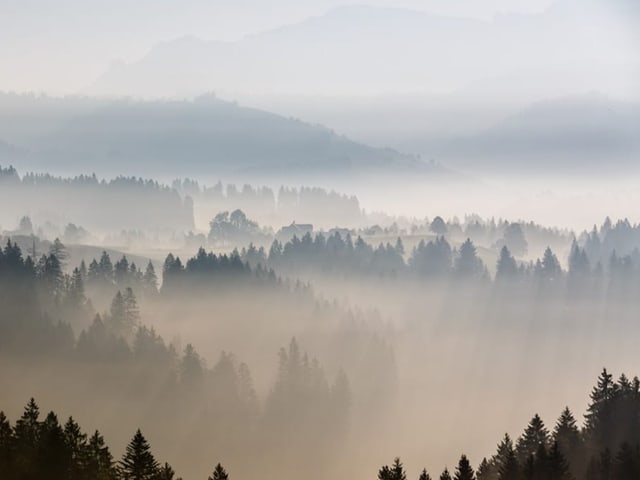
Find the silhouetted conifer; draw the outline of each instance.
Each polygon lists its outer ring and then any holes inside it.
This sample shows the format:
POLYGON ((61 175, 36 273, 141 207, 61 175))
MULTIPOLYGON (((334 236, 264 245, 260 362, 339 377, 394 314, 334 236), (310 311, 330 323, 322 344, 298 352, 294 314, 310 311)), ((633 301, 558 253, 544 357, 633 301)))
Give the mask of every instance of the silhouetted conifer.
POLYGON ((160 471, 159 465, 151 452, 150 446, 139 429, 138 429, 129 444, 127 445, 125 454, 119 464, 119 470, 124 480, 155 480, 160 471))
POLYGON ((454 476, 454 480, 475 480, 475 473, 466 455, 462 455, 458 463, 454 476))
POLYGON ((213 473, 212 474, 208 479, 209 480, 228 480, 229 477, 227 472, 226 471, 220 463, 218 463, 214 469, 213 473))

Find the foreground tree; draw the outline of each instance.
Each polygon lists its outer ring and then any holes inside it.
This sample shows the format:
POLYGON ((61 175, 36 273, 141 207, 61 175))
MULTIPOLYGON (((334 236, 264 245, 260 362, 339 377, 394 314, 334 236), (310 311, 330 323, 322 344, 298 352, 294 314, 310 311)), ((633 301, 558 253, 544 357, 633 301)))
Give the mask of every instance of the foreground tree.
POLYGON ((228 480, 228 474, 224 468, 219 462, 214 469, 212 476, 208 477, 208 480, 228 480))
POLYGON ((379 470, 378 477, 379 480, 406 480, 406 475, 402 464, 399 458, 395 458, 393 465, 390 467, 385 465, 379 470))
POLYGON ((418 480, 431 480, 431 478, 429 474, 427 473, 426 469, 423 469, 420 475, 418 480))
POLYGON ((475 480, 475 474, 466 455, 462 455, 457 466, 454 477, 455 480, 475 480))
POLYGON ((126 448, 126 451, 120 463, 120 473, 124 480, 155 480, 160 472, 159 464, 155 459, 151 451, 149 444, 139 429, 138 429, 130 442, 126 448))
POLYGON ((446 467, 440 476, 440 480, 452 480, 452 478, 447 468, 446 467))

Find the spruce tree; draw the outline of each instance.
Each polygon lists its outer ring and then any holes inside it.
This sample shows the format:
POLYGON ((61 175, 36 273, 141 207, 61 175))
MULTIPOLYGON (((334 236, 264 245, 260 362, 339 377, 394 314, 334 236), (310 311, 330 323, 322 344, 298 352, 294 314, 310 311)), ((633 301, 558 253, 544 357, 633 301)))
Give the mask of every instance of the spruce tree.
POLYGON ((406 475, 404 471, 403 465, 398 457, 394 459, 394 462, 391 468, 392 480, 406 480, 406 475))
POLYGON ((569 471, 569 466, 564 455, 561 451, 557 442, 554 442, 548 452, 548 462, 549 478, 552 480, 567 480, 570 478, 569 471))
POLYGON ((505 434, 503 441, 498 446, 498 452, 494 458, 494 462, 496 466, 499 480, 517 480, 521 478, 521 470, 512 441, 508 434, 505 434))
POLYGON ((130 442, 126 447, 126 451, 119 465, 119 471, 124 480, 155 480, 160 471, 159 465, 151 452, 150 445, 144 437, 139 428, 130 442))
POLYGON ((531 420, 523 434, 518 440, 516 447, 516 451, 520 462, 524 462, 530 454, 535 454, 539 446, 542 445, 547 446, 549 442, 549 434, 541 418, 536 414, 531 420))
POLYGON ((40 430, 36 453, 35 461, 36 465, 35 469, 37 477, 53 480, 68 480, 71 460, 69 450, 65 441, 65 437, 64 432, 58 421, 57 416, 51 411, 40 425, 40 430))
POLYGON ((626 442, 624 442, 615 457, 613 464, 613 478, 616 480, 637 480, 640 476, 640 454, 637 448, 635 450, 626 442))
POLYGON ((452 480, 452 478, 447 468, 446 467, 440 476, 440 480, 452 480))
POLYGON ((22 475, 28 478, 36 473, 35 470, 38 452, 37 448, 40 438, 41 429, 38 421, 39 415, 39 409, 33 398, 31 398, 22 415, 17 421, 14 427, 15 451, 15 466, 17 471, 22 473, 22 475))
POLYGON ((165 462, 165 464, 161 467, 160 468, 159 472, 155 480, 174 480, 175 475, 175 471, 173 469, 169 464, 165 462))
POLYGON ((214 469, 212 476, 208 477, 208 480, 228 480, 228 474, 221 464, 219 462, 214 469))
POLYGON ((104 439, 97 430, 90 438, 86 447, 86 451, 85 478, 93 480, 118 480, 118 472, 109 449, 105 444, 104 439))
POLYGON ((393 463, 391 467, 386 465, 381 468, 378 473, 378 480, 406 480, 406 475, 402 464, 399 458, 395 458, 393 463))
POLYGON ((613 376, 604 368, 597 380, 597 384, 593 389, 590 395, 591 402, 588 408, 585 417, 585 432, 592 448, 600 449, 612 447, 611 443, 614 426, 612 423, 613 415, 614 402, 618 392, 618 387, 613 380, 613 376))
POLYGON ((69 473, 69 480, 73 480, 82 478, 82 474, 86 469, 87 458, 86 457, 86 435, 82 433, 78 424, 70 416, 64 427, 64 436, 70 458, 69 473))
POLYGON ((494 462, 489 462, 485 457, 483 459, 478 467, 476 472, 476 476, 477 480, 497 480, 497 471, 494 462))
POLYGON ((150 260, 146 267, 145 272, 143 276, 143 281, 146 289, 153 292, 157 292, 158 283, 158 279, 153 264, 150 260))
POLYGON ((518 267, 516 261, 510 252, 507 246, 503 246, 500 252, 499 258, 497 262, 496 271, 496 280, 506 280, 511 279, 517 275, 518 271, 518 267))
POLYGON ((418 480, 431 480, 431 478, 429 474, 427 473, 426 469, 423 469, 420 475, 418 480))
POLYGON ((475 480, 475 474, 466 455, 463 454, 460 459, 454 475, 454 480, 475 480))
POLYGON ((12 429, 10 423, 2 410, 0 412, 0 472, 6 472, 8 478, 11 478, 10 473, 13 472, 14 466, 14 441, 12 429))

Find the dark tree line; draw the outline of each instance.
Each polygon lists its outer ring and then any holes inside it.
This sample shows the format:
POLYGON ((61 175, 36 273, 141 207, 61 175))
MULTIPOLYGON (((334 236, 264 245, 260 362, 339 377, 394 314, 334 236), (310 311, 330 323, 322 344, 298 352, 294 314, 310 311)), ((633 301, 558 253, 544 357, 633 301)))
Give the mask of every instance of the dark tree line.
POLYGON ((427 241, 422 240, 407 256, 402 241, 399 237, 395 243, 380 243, 376 248, 359 237, 353 242, 350 235, 342 236, 337 232, 327 238, 321 233, 312 236, 309 232, 301 238, 294 237, 284 244, 275 239, 268 251, 252 244, 240 251, 240 258, 252 266, 262 266, 289 274, 330 273, 355 276, 362 275, 414 279, 445 280, 454 284, 460 281, 491 285, 504 289, 505 285, 547 294, 592 297, 594 293, 615 299, 633 299, 640 288, 640 250, 620 258, 614 251, 607 264, 593 263, 587 253, 588 247, 582 247, 574 239, 567 261, 567 269, 550 247, 546 248, 541 258, 527 262, 517 260, 507 245, 500 248, 492 278, 473 241, 469 237, 456 249, 443 235, 427 241))
MULTIPOLYGON (((545 480, 637 480, 640 476, 640 380, 636 376, 630 381, 623 373, 616 382, 610 373, 604 368, 590 396, 590 401, 583 426, 579 427, 575 418, 568 407, 563 410, 551 432, 536 413, 515 443, 507 433, 498 445, 496 453, 492 457, 483 459, 477 469, 473 469, 466 455, 462 455, 452 475, 446 468, 438 478, 442 480, 545 480)), ((407 480, 401 460, 397 457, 391 466, 383 466, 378 472, 378 480, 407 480)), ((419 475, 419 480, 428 480, 432 478, 425 468, 419 475)))
MULTIPOLYGON (((115 480, 178 480, 172 467, 167 463, 158 462, 152 452, 150 444, 139 429, 134 434, 120 460, 116 461, 100 432, 96 430, 92 435, 85 434, 76 421, 71 417, 62 425, 56 414, 50 411, 42 420, 39 408, 33 397, 25 407, 22 415, 12 426, 4 413, 0 410, 0 473, 4 480, 115 480)), ((227 480, 229 477, 222 465, 218 462, 208 480, 227 480)))
MULTIPOLYGON (((551 432, 539 416, 535 415, 515 443, 506 433, 492 457, 483 459, 475 470, 466 454, 462 455, 452 473, 446 467, 438 477, 442 480, 636 480, 640 477, 640 379, 629 380, 623 373, 616 382, 605 368, 593 389, 583 428, 579 427, 569 408, 563 410, 551 432)), ((149 444, 138 428, 120 460, 116 462, 99 431, 90 436, 82 432, 78 424, 70 417, 63 426, 52 411, 41 421, 38 407, 33 399, 26 406, 22 415, 12 426, 4 413, 0 412, 0 471, 7 480, 27 480, 44 478, 78 480, 98 479, 103 480, 171 480, 176 475, 168 463, 161 465, 153 455, 149 444)), ((307 401, 329 393, 317 365, 307 359, 293 340, 288 349, 281 352, 279 377, 269 402, 279 402, 278 408, 285 412, 290 409, 289 400, 301 394, 307 401), (286 400, 277 400, 287 390, 286 400)), ((392 465, 380 467, 377 480, 407 480, 407 475, 400 459, 396 458, 392 465)), ((222 465, 217 464, 208 480, 226 480, 229 476, 222 465)), ((419 475, 419 480, 432 480, 424 468, 419 475)), ((282 413, 272 410, 278 422, 282 423, 282 413)), ((336 398, 349 398, 343 394, 336 398)))

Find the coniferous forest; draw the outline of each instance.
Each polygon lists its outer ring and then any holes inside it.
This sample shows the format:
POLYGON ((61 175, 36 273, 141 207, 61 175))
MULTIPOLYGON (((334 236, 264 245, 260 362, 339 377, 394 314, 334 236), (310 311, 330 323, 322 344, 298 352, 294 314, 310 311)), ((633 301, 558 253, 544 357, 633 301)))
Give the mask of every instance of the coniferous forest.
POLYGON ((640 29, 639 0, 128 0, 0 1, 0 480, 640 480, 640 29))

